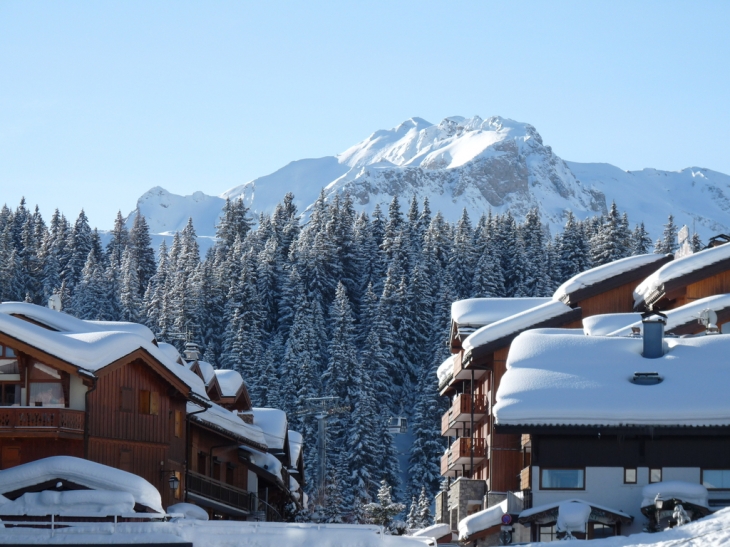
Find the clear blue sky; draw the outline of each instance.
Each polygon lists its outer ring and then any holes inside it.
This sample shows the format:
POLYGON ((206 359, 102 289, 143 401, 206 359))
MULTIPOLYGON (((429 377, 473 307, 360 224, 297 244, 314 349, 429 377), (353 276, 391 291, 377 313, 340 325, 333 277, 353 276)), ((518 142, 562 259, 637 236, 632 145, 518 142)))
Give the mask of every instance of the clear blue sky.
POLYGON ((612 163, 624 169, 706 167, 730 174, 730 2, 492 2, 488 1, 276 2, 205 2, 165 1, 44 2, 0 0, 0 200, 15 208, 22 194, 48 218, 56 206, 72 219, 84 207, 93 225, 109 229, 118 208, 127 215, 140 195, 157 184, 182 195, 198 190, 213 195, 279 168, 290 160, 336 154, 381 128, 390 128, 415 115, 436 123, 448 115, 500 115, 533 124, 559 156, 572 161, 612 163))

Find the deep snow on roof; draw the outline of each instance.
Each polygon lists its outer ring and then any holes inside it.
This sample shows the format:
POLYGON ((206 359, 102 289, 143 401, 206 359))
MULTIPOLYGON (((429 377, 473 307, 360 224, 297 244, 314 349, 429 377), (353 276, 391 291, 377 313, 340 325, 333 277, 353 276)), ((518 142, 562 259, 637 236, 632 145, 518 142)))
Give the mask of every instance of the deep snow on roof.
POLYGON ((414 537, 428 537, 436 539, 440 539, 444 537, 450 536, 452 534, 451 529, 449 524, 439 523, 440 524, 435 524, 419 530, 410 535, 414 537))
POLYGON ((158 512, 163 512, 160 495, 156 488, 144 479, 134 474, 88 460, 69 456, 55 456, 35 461, 0 471, 0 494, 11 492, 55 479, 63 479, 97 490, 109 490, 126 492, 132 495, 136 502, 158 512))
POLYGON ((254 424, 262 429, 265 437, 267 446, 274 449, 283 450, 287 431, 287 420, 286 413, 282 410, 270 408, 253 408, 254 420, 254 424))
POLYGON ((551 301, 545 303, 478 329, 465 340, 462 345, 464 351, 468 352, 474 348, 516 333, 553 318, 569 312, 573 309, 559 301, 551 301))
POLYGON ((587 504, 595 508, 599 509, 623 516, 627 518, 632 518, 630 515, 620 510, 597 504, 577 498, 565 500, 560 499, 550 503, 538 505, 523 511, 519 515, 520 519, 528 517, 549 510, 559 507, 561 503, 568 502, 578 502, 587 504))
MULTIPOLYGON (((693 321, 698 321, 701 313, 706 309, 710 309, 716 311, 722 310, 730 307, 730 294, 720 294, 697 300, 683 306, 663 312, 667 317, 665 331, 669 331, 680 326, 693 321)), ((630 334, 632 327, 641 326, 641 321, 639 320, 627 324, 607 334, 614 336, 624 336, 630 334)))
POLYGON ((197 363, 202 375, 206 386, 208 386, 215 375, 215 370, 213 366, 209 363, 204 361, 197 361, 197 363))
MULTIPOLYGON (((602 314, 586 317, 582 319, 584 334, 591 336, 607 335, 617 330, 637 323, 641 323, 641 314, 637 313, 614 313, 610 314, 602 314)), ((631 334, 631 330, 629 326, 627 334, 631 334)))
MULTIPOLYGON (((80 332, 72 331, 55 332, 5 313, 0 313, 0 331, 89 372, 93 373, 140 348, 146 351, 188 386, 199 397, 207 399, 203 385, 199 378, 185 367, 171 360, 166 353, 149 341, 133 332, 127 331, 115 331, 104 328, 100 330, 92 330, 92 323, 75 319, 53 310, 47 310, 51 313, 65 316, 61 321, 67 326, 77 325, 77 320, 83 328, 80 332)), ((39 316, 46 313, 38 311, 46 309, 32 304, 24 304, 27 312, 31 306, 39 309, 29 310, 39 316)), ((16 309, 12 306, 5 309, 16 309)))
POLYGON ((471 536, 476 533, 501 524, 501 519, 508 509, 508 500, 505 500, 500 503, 473 514, 463 519, 458 523, 459 541, 466 541, 471 536))
MULTIPOLYGON (((260 427, 246 423, 238 417, 238 415, 214 403, 210 403, 211 407, 203 412, 192 415, 192 420, 216 426, 241 438, 246 439, 264 447, 267 447, 267 441, 260 427)), ((188 402, 188 414, 199 411, 199 408, 194 405, 188 402)))
POLYGON ((673 498, 678 498, 684 501, 708 508, 708 491, 706 487, 700 484, 685 482, 687 481, 663 481, 661 482, 648 484, 642 488, 642 500, 641 507, 654 505, 656 496, 659 495, 665 500, 673 498))
POLYGON ((634 301, 636 307, 642 302, 654 291, 661 288, 667 282, 726 259, 730 258, 730 244, 725 244, 714 248, 706 249, 696 253, 682 257, 664 265, 638 285, 634 291, 634 301))
POLYGON ((461 326, 482 326, 492 323, 550 301, 550 298, 472 298, 453 302, 451 308, 451 320, 461 326))
POLYGON ((179 363, 184 363, 178 350, 171 344, 163 342, 158 342, 158 348, 172 361, 179 363))
POLYGON ((576 336, 564 334, 529 331, 520 335, 513 341, 507 363, 508 370, 501 380, 494 409, 496 423, 500 425, 591 425, 718 426, 730 425, 730 402, 726 387, 730 381, 730 370, 726 365, 726 358, 730 351, 730 335, 720 335, 690 338, 666 338, 667 352, 662 358, 646 359, 641 356, 643 342, 641 338, 576 336), (635 372, 658 372, 664 381, 655 385, 638 385, 630 382, 635 372))
POLYGON ((144 325, 130 322, 86 321, 62 312, 56 311, 49 308, 24 302, 2 302, 0 306, 0 313, 22 315, 62 332, 72 332, 76 333, 108 331, 128 332, 140 336, 150 342, 156 338, 151 330, 144 325))
POLYGON ((579 290, 599 283, 616 276, 665 259, 666 255, 656 254, 647 254, 643 255, 637 255, 614 261, 610 263, 587 270, 576 275, 562 284, 555 292, 553 296, 553 300, 559 300, 563 297, 579 290))
POLYGON ((220 389, 223 397, 235 397, 244 383, 243 379, 240 373, 234 370, 223 369, 214 370, 214 373, 217 378, 220 389))

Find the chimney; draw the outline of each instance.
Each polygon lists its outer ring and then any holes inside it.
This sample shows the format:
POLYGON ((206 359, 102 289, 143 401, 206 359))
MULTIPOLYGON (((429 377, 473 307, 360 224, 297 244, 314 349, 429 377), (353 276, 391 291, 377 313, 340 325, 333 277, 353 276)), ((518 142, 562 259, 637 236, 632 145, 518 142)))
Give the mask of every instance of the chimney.
POLYGON ((188 361, 196 361, 200 358, 199 351, 197 344, 190 342, 186 342, 184 352, 184 358, 188 361))
POLYGON ((659 312, 652 312, 645 313, 642 321, 643 329, 643 357, 652 359, 662 357, 664 354, 663 341, 664 343, 664 328, 666 324, 666 315, 659 312))

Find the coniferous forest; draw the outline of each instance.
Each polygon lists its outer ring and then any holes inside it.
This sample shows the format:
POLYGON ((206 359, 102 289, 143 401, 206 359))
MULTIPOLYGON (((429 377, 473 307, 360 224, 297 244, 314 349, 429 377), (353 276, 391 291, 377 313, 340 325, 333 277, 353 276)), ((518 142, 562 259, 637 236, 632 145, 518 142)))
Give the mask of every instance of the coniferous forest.
MULTIPOLYGON (((535 210, 520 222, 508 213, 471 218, 467 211, 453 224, 414 198, 405 211, 396 197, 385 212, 376 207, 371 216, 358 212, 347 194, 326 202, 322 194, 304 221, 288 193, 272 214, 253 218, 241 201, 228 201, 222 213, 215 244, 201 261, 193 222, 154 252, 145 218, 137 214, 129 231, 119 213, 106 248, 83 212, 71 222, 56 210, 48 222, 22 202, 14 211, 5 205, 0 212, 0 295, 3 301, 23 300, 44 305, 53 293, 61 296, 64 311, 84 319, 147 323, 159 339, 183 348, 185 332, 199 345, 204 359, 215 367, 240 370, 255 406, 277 407, 287 411, 291 428, 304 434, 307 487, 311 492, 316 484, 316 420, 297 413, 311 397, 336 396, 350 411, 330 418, 328 432, 328 520, 359 519, 365 505, 375 499, 382 480, 394 487, 400 500, 433 496, 440 486, 439 461, 447 442, 440 435, 440 419, 448 404, 438 394, 435 370, 449 354, 447 345, 452 301, 473 297, 517 297, 550 296, 562 282, 583 270, 631 255, 676 250, 676 230, 671 215, 660 239, 653 244, 641 222, 631 229, 628 218, 612 205, 606 215, 579 221, 567 212, 563 231, 551 237, 535 210), (386 428, 389 417, 407 415, 414 440, 409 454, 408 484, 401 484, 393 438, 386 428)), ((697 251, 701 245, 696 236, 692 242, 697 251)))

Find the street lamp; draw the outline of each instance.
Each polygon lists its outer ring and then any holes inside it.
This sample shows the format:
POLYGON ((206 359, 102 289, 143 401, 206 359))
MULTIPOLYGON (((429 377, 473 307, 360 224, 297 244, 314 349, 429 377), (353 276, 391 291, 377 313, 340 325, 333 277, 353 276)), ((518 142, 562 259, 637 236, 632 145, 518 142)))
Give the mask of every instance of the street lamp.
POLYGON ((175 491, 179 488, 180 484, 180 480, 177 476, 177 474, 173 471, 170 476, 168 480, 169 484, 171 490, 175 491))

